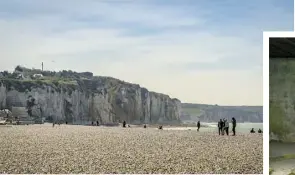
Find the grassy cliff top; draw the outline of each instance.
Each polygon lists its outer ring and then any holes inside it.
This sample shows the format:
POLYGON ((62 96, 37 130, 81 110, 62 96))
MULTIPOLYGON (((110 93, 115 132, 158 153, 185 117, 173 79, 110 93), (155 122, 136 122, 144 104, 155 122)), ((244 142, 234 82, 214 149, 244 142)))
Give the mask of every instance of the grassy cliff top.
MULTIPOLYGON (((87 90, 93 92, 100 91, 97 89, 103 89, 109 87, 117 87, 122 85, 126 88, 130 89, 134 89, 141 88, 142 92, 149 91, 145 88, 139 86, 141 85, 129 83, 115 78, 106 76, 94 76, 92 72, 77 72, 69 70, 63 70, 58 72, 52 71, 43 71, 39 69, 31 69, 19 66, 18 65, 12 73, 5 71, 0 73, 0 84, 6 86, 9 90, 14 89, 22 92, 29 91, 33 88, 46 88, 46 86, 52 86, 56 91, 60 91, 62 87, 63 88, 72 89, 72 90, 77 89, 83 91, 87 90)), ((170 98, 168 95, 151 91, 149 92, 158 97, 170 98)), ((179 99, 173 98, 172 101, 180 101, 179 99)))

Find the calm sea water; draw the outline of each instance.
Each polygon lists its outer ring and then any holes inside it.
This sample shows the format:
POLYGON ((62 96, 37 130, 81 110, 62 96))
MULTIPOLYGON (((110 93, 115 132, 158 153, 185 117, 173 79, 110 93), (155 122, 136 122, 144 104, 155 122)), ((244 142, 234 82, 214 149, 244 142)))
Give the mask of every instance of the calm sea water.
MULTIPOLYGON (((263 130, 263 123, 237 123, 236 132, 243 133, 249 133, 252 127, 257 132, 259 128, 262 130, 263 130)), ((200 133, 201 132, 218 132, 217 123, 201 123, 200 133)), ((197 130, 197 128, 195 127, 174 127, 172 128, 163 128, 166 130, 189 130, 187 129, 193 130, 197 130)), ((230 123, 230 132, 232 127, 230 123)))

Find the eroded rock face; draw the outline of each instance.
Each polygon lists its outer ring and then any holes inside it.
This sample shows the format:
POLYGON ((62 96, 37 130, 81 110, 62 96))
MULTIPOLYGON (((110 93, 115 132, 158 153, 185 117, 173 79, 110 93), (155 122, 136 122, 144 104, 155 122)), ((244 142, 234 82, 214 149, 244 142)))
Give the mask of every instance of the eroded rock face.
POLYGON ((81 124, 91 123, 93 121, 98 121, 101 123, 115 123, 125 121, 129 123, 163 123, 180 122, 181 102, 176 99, 172 99, 167 95, 151 92, 144 88, 142 88, 138 85, 126 83, 118 80, 106 77, 97 77, 93 80, 77 80, 77 85, 69 84, 52 84, 39 81, 37 82, 31 82, 11 80, 0 80, 0 108, 10 108, 13 106, 26 107, 28 98, 34 98, 36 106, 32 107, 32 115, 42 115, 42 117, 50 117, 54 120, 62 120, 74 123, 81 124))
POLYGON ((270 102, 269 106, 270 110, 269 112, 270 116, 270 139, 276 140, 287 141, 295 141, 295 60, 291 59, 287 60, 288 59, 270 59, 270 69, 269 67, 270 75, 270 80, 269 78, 270 87, 269 91, 270 95, 269 98, 270 102))

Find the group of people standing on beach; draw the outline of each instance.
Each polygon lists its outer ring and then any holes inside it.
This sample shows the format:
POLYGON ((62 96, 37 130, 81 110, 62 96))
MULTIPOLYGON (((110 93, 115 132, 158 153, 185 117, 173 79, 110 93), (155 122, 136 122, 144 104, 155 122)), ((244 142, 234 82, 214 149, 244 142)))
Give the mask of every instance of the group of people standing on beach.
MULTIPOLYGON (((226 132, 226 135, 229 135, 229 121, 228 123, 227 119, 223 118, 225 119, 220 119, 220 121, 218 123, 218 127, 219 135, 224 135, 226 132)), ((236 120, 233 116, 231 123, 232 121, 232 128, 233 136, 237 135, 236 134, 236 129, 235 131, 236 125, 236 120)))

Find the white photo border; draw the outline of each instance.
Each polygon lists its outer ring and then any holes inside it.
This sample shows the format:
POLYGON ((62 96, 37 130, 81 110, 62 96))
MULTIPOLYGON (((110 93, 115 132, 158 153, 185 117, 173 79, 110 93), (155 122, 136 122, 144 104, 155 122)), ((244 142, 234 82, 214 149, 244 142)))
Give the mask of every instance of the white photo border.
POLYGON ((290 37, 288 38, 294 37, 295 39, 295 33, 294 31, 286 32, 263 32, 263 128, 264 132, 263 133, 263 174, 269 174, 269 38, 277 38, 290 37))

